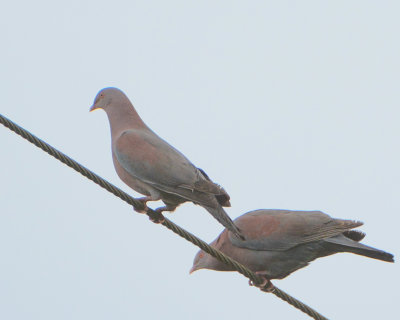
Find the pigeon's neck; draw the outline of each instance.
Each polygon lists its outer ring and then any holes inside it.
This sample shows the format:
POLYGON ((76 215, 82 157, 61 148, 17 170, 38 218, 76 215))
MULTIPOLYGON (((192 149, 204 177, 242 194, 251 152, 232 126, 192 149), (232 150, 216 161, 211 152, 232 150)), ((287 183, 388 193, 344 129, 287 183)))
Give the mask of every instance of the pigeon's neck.
POLYGON ((149 129, 140 117, 134 108, 131 104, 123 104, 118 106, 118 108, 111 108, 107 110, 107 114, 110 124, 111 134, 113 137, 118 136, 124 131, 130 129, 149 129))

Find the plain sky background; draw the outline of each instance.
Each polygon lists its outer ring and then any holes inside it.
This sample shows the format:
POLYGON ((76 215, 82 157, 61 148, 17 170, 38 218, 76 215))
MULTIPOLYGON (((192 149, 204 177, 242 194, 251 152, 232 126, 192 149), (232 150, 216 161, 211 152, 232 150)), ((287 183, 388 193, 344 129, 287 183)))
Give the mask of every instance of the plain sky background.
MULTIPOLYGON (((252 209, 273 208, 305 210, 319 209, 335 217, 364 220, 365 243, 399 255, 400 193, 399 56, 400 6, 397 1, 183 1, 25 1, 4 2, 0 11, 1 113, 132 195, 139 196, 121 182, 114 171, 111 159, 109 125, 104 111, 87 112, 97 92, 105 86, 117 86, 127 94, 147 124, 225 188, 231 195, 232 207, 227 210, 232 219, 252 209)), ((0 319, 251 319, 309 319, 304 314, 276 298, 248 286, 247 279, 236 273, 221 273, 202 270, 188 276, 197 248, 161 226, 154 225, 123 202, 1 126, 0 307, 0 319)), ((310 266, 274 283, 331 319, 374 319, 398 315, 399 264, 390 264, 350 254, 338 254, 312 262, 310 266)), ((186 203, 167 217, 210 243, 222 228, 205 210, 186 203)))

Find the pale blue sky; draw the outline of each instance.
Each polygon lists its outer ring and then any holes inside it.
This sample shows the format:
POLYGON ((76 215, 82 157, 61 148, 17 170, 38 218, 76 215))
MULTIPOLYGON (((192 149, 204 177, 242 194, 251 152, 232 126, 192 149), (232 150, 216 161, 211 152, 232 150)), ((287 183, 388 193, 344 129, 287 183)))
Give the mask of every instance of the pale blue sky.
MULTIPOLYGON (((399 92, 400 56, 399 31, 399 5, 397 1, 209 1, 71 1, 63 3, 37 0, 4 3, 0 11, 1 113, 5 115, 134 196, 138 196, 119 180, 112 166, 108 122, 104 112, 87 112, 98 90, 107 86, 116 86, 126 92, 147 124, 230 192, 232 202, 228 214, 234 218, 250 210, 262 208, 319 209, 333 216, 364 221, 365 243, 398 255, 400 214, 399 92)), ((207 318, 254 319, 309 319, 305 315, 275 297, 249 287, 246 279, 238 274, 203 271, 188 275, 197 248, 162 227, 151 224, 146 217, 133 212, 129 206, 1 126, 0 141, 2 148, 0 236, 0 319, 201 319, 207 318)), ((339 254, 314 262, 308 267, 275 284, 332 319, 376 319, 397 314, 399 266, 349 254, 339 254)), ((187 203, 167 217, 207 241, 213 240, 221 230, 220 225, 202 208, 187 203)))

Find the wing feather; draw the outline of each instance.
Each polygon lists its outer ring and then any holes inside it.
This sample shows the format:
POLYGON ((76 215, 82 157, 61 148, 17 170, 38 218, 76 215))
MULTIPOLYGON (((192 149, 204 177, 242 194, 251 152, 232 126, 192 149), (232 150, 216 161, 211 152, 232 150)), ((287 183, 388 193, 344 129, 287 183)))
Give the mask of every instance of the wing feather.
POLYGON ((134 177, 150 185, 159 190, 181 196, 191 201, 204 205, 211 205, 209 195, 222 196, 229 199, 224 189, 211 181, 205 173, 194 166, 186 157, 173 147, 150 131, 140 130, 127 130, 122 133, 116 141, 114 151, 117 159, 123 168, 134 177))
POLYGON ((230 239, 235 246, 254 250, 267 251, 265 250, 278 251, 287 250, 295 246, 332 237, 363 224, 358 221, 334 219, 320 211, 301 211, 279 210, 258 210, 242 216, 235 220, 237 227, 242 230, 246 240, 240 241, 230 235, 230 239))

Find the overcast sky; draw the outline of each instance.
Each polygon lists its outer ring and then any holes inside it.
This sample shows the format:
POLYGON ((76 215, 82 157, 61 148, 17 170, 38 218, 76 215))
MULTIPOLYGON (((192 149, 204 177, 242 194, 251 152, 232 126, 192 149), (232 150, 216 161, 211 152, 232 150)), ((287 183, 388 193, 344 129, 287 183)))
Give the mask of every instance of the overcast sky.
MULTIPOLYGON (((104 111, 88 112, 96 94, 103 87, 116 86, 127 94, 146 123, 228 191, 232 199, 228 213, 233 219, 250 210, 262 208, 321 210, 335 217, 364 220, 365 243, 399 255, 400 193, 399 56, 400 4, 396 1, 115 1, 31 1, 5 2, 0 11, 1 113, 134 196, 139 196, 120 181, 114 170, 111 158, 109 125, 104 111)), ((248 286, 247 279, 236 273, 221 273, 202 270, 188 276, 197 248, 161 226, 154 225, 123 202, 1 126, 0 299, 0 319, 218 319, 309 319, 305 315, 277 298, 248 286)), ((350 254, 338 254, 312 262, 310 266, 274 283, 331 319, 375 319, 398 314, 399 264, 391 264, 350 254)), ((221 232, 221 227, 202 207, 186 204, 167 217, 209 242, 221 232)))

